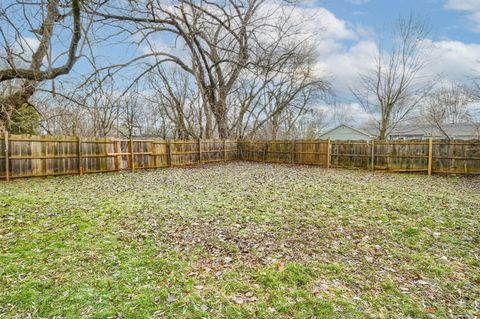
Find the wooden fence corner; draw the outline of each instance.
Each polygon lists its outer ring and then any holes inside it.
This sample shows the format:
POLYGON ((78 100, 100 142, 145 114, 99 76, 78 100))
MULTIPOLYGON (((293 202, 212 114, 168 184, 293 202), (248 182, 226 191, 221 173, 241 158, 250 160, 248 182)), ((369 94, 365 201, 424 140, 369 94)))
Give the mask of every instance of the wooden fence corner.
POLYGON ((5 177, 6 181, 9 181, 10 179, 10 168, 9 149, 9 141, 8 132, 7 130, 4 134, 4 139, 5 147, 4 152, 5 150, 5 177))
POLYGON ((78 169, 79 175, 83 175, 83 166, 82 147, 82 140, 81 136, 77 136, 77 151, 78 169))
POLYGON ((327 150, 326 154, 327 160, 326 164, 327 168, 330 168, 331 164, 331 142, 330 138, 328 139, 327 140, 327 150))
POLYGON ((428 159, 428 175, 430 176, 432 175, 433 159, 433 142, 431 137, 429 138, 428 159))

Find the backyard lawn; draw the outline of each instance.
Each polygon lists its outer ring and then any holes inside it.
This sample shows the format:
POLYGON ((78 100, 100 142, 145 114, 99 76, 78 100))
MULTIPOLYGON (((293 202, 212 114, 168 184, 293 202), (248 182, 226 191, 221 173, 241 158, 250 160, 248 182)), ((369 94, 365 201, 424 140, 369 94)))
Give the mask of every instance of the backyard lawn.
POLYGON ((374 173, 348 170, 328 170, 316 167, 260 164, 236 162, 195 168, 181 168, 118 174, 118 173, 0 182, 0 318, 372 318, 478 318, 480 314, 480 178, 453 177, 374 173))

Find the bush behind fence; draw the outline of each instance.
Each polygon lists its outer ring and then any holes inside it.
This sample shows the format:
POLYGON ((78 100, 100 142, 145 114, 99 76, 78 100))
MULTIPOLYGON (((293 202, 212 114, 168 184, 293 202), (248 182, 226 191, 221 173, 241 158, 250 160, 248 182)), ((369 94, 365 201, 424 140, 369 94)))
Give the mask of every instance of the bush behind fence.
POLYGON ((317 140, 278 141, 188 140, 123 139, 62 136, 6 135, 0 135, 0 178, 6 179, 28 177, 66 175, 144 169, 150 169, 239 160, 275 163, 316 165, 326 167, 352 168, 404 172, 415 172, 461 174, 480 174, 480 141, 434 141, 430 140, 414 141, 339 141, 317 140))

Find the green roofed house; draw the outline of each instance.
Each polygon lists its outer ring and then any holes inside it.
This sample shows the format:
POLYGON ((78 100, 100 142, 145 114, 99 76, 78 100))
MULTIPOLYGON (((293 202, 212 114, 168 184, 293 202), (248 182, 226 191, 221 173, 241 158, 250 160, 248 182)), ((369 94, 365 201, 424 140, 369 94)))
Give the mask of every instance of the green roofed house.
POLYGON ((320 135, 319 139, 342 140, 370 140, 375 137, 369 134, 369 133, 353 127, 343 124, 342 124, 320 135))

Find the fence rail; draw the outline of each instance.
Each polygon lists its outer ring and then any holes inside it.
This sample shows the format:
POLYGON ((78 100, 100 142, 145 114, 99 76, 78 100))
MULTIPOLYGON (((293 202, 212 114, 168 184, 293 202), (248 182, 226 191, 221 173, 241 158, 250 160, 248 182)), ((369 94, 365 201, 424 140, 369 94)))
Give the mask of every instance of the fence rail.
POLYGON ((88 138, 84 137, 13 135, 0 135, 0 178, 8 180, 12 178, 83 174, 94 173, 144 169, 152 169, 227 161, 237 159, 237 141, 227 140, 165 140, 143 139, 88 138))
POLYGON ((249 161, 317 165, 325 167, 350 168, 388 171, 395 172, 418 172, 452 174, 464 174, 469 175, 480 174, 480 140, 464 141, 439 141, 431 140, 407 141, 331 141, 327 140, 277 141, 238 141, 239 153, 239 159, 249 161))
POLYGON ((218 140, 177 140, 127 139, 57 136, 5 135, 0 135, 0 178, 8 180, 12 178, 64 175, 110 172, 129 170, 162 168, 239 160, 273 163, 316 165, 323 167, 351 168, 400 172, 415 172, 457 174, 480 174, 480 140, 468 141, 341 141, 319 140, 256 141, 218 140))

